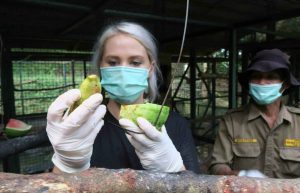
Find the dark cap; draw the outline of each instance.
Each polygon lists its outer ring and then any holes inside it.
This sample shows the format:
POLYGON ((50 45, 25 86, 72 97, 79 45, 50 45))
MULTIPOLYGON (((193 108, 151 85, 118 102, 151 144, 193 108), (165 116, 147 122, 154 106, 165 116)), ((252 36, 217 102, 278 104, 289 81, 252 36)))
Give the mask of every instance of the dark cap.
POLYGON ((248 90, 248 86, 250 73, 254 71, 265 72, 270 72, 276 70, 280 70, 284 73, 285 77, 284 78, 285 80, 289 80, 291 90, 294 86, 295 87, 300 85, 300 83, 293 75, 290 70, 290 67, 289 56, 280 50, 278 49, 272 49, 270 50, 263 50, 257 53, 254 57, 251 62, 248 66, 245 72, 239 73, 238 75, 238 79, 242 87, 248 90))

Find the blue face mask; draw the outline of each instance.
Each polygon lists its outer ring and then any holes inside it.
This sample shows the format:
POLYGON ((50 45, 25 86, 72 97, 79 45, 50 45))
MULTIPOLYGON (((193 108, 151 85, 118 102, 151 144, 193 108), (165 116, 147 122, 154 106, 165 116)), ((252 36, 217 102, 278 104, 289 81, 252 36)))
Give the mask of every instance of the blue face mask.
POLYGON ((270 84, 264 85, 249 83, 249 93, 256 103, 262 105, 270 104, 280 97, 283 94, 279 91, 282 87, 282 83, 270 84))
POLYGON ((108 93, 110 98, 116 101, 121 104, 131 104, 138 99, 145 90, 147 90, 148 86, 147 77, 148 79, 148 69, 142 68, 129 67, 121 66, 116 66, 114 67, 106 67, 100 68, 101 78, 101 84, 105 89, 108 93))

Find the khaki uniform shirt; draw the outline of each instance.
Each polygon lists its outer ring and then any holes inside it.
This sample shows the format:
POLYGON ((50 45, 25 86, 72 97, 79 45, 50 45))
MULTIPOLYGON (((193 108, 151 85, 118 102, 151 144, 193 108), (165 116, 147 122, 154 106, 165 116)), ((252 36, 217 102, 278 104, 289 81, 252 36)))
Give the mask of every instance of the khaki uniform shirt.
POLYGON ((300 177, 300 109, 283 105, 282 106, 276 122, 273 128, 270 128, 263 117, 263 114, 253 104, 249 104, 244 107, 233 111, 225 115, 221 121, 219 131, 216 139, 212 156, 212 161, 210 167, 210 171, 214 174, 224 163, 234 170, 242 170, 257 169, 259 170, 269 177, 278 178, 293 178, 300 177))

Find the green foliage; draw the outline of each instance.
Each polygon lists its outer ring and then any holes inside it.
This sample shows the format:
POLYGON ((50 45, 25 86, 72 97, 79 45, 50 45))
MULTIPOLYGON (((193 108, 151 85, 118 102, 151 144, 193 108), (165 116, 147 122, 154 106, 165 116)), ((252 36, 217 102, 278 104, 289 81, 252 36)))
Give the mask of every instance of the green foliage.
POLYGON ((294 18, 293 18, 285 20, 278 21, 276 24, 276 29, 277 31, 293 33, 299 33, 300 31, 300 17, 296 17, 294 18))
MULTIPOLYGON (((276 32, 280 32, 287 35, 294 36, 299 36, 300 28, 300 17, 289 18, 291 19, 281 20, 277 22, 276 23, 276 32)), ((261 32, 262 33, 253 31, 246 34, 239 39, 240 44, 241 43, 260 42, 264 42, 267 40, 267 36, 265 33, 261 32)), ((261 26, 257 29, 261 28, 263 30, 267 30, 268 32, 268 28, 267 25, 263 25, 265 26, 261 26)), ((275 37, 278 39, 281 39, 282 37, 280 35, 275 37)))

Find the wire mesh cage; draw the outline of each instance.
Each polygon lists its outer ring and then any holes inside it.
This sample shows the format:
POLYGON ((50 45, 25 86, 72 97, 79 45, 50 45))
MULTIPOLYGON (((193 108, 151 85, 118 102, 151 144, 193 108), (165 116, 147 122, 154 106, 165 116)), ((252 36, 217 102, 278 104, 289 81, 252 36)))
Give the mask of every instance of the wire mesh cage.
POLYGON ((47 112, 47 109, 53 100, 60 94, 71 88, 75 88, 82 80, 84 77, 84 73, 85 63, 82 61, 14 61, 13 64, 14 93, 16 114, 17 116, 24 115, 32 114, 43 113, 47 112))
MULTIPOLYGON (((33 135, 46 128, 46 116, 48 108, 53 101, 62 93, 72 88, 78 88, 83 79, 89 74, 98 74, 97 69, 89 61, 91 52, 83 52, 59 50, 31 49, 23 49, 11 48, 12 56, 11 61, 13 78, 11 90, 5 92, 12 92, 14 109, 14 112, 8 112, 14 117, 32 126, 31 131, 26 135, 33 135)), ((17 172, 26 174, 43 172, 48 170, 53 166, 51 160, 53 150, 49 143, 34 147, 16 155, 0 160, 0 171, 11 169, 7 168, 2 168, 8 166, 7 162, 15 162, 17 165, 9 167, 19 168, 17 172)), ((1 103, 0 110, 2 116, 5 112, 3 105, 4 102, 1 97, 1 103)))
POLYGON ((207 167, 210 159, 214 140, 217 132, 219 118, 225 114, 229 107, 229 64, 228 57, 209 56, 207 57, 195 57, 193 62, 189 56, 185 58, 184 62, 178 64, 176 63, 172 63, 172 77, 174 77, 174 81, 172 83, 172 103, 174 108, 182 115, 190 119, 193 135, 195 139, 199 160, 201 160, 201 164, 202 171, 207 171, 207 167))
POLYGON ((44 147, 39 147, 27 150, 19 154, 20 169, 20 173, 25 174, 30 174, 48 172, 53 168, 53 164, 51 160, 53 153, 53 151, 52 146, 42 146, 44 147))
MULTIPOLYGON (((220 72, 212 71, 211 64, 213 63, 202 62, 198 62, 196 66, 196 78, 195 85, 196 113, 196 117, 200 117, 204 116, 209 117, 213 112, 216 116, 224 114, 228 108, 228 72, 220 72), (212 109, 212 102, 214 102, 216 109, 212 109)), ((172 74, 175 78, 172 84, 172 94, 176 109, 183 115, 190 118, 191 110, 191 106, 190 101, 191 97, 190 74, 189 63, 173 64, 172 66, 172 74)))

